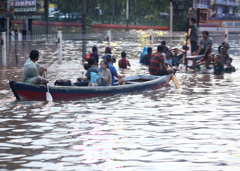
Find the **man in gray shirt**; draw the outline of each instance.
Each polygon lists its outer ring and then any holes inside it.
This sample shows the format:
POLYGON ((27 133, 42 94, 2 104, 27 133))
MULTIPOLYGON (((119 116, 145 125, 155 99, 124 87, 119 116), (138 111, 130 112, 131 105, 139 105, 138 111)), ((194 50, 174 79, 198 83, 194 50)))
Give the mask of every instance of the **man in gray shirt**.
POLYGON ((49 83, 48 82, 45 78, 42 77, 45 71, 47 71, 47 69, 43 67, 40 66, 37 62, 39 58, 39 51, 37 50, 31 50, 29 58, 24 65, 23 76, 23 82, 35 84, 45 83, 49 83))
POLYGON ((206 64, 207 68, 209 68, 208 66, 211 60, 212 53, 211 55, 212 49, 213 39, 209 37, 209 32, 207 31, 203 31, 202 33, 203 37, 200 41, 200 45, 198 51, 198 55, 203 55, 204 57, 205 62, 206 60, 206 64))
POLYGON ((192 53, 197 50, 198 42, 198 26, 197 26, 195 18, 191 18, 191 21, 193 25, 191 26, 191 30, 189 38, 190 39, 191 47, 191 53, 192 53))

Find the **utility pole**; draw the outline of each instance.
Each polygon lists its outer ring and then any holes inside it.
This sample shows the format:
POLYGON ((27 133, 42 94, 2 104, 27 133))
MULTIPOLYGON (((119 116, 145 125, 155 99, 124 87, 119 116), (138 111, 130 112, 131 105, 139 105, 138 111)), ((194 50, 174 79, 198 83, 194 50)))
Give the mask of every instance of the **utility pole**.
POLYGON ((172 48, 172 39, 173 25, 173 9, 172 0, 170 0, 170 30, 169 34, 170 40, 170 48, 172 48))
POLYGON ((84 61, 86 54, 86 42, 85 38, 86 32, 86 0, 82 0, 82 61, 84 61))
POLYGON ((49 0, 44 0, 45 8, 45 14, 46 28, 46 32, 47 38, 48 40, 49 28, 49 0))
MULTIPOLYGON (((6 34, 7 38, 7 42, 9 42, 9 27, 10 23, 9 25, 9 19, 11 18, 7 17, 7 33, 6 34)), ((7 1, 7 12, 9 12, 9 6, 10 8, 9 4, 9 1, 7 1)))
POLYGON ((128 27, 129 15, 129 0, 126 0, 126 31, 130 30, 129 29, 128 27))

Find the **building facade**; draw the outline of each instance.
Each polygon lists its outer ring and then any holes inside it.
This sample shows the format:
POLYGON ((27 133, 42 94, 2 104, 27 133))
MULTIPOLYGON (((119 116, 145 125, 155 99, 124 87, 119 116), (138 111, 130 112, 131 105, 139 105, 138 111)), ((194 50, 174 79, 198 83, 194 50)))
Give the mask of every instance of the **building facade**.
POLYGON ((239 0, 194 0, 193 3, 193 7, 196 8, 205 8, 209 9, 209 19, 218 19, 235 20, 233 19, 239 20, 239 13, 238 9, 239 5, 239 0))
POLYGON ((208 15, 208 19, 205 23, 200 23, 200 27, 204 28, 204 29, 208 28, 208 30, 222 30, 226 28, 227 28, 231 31, 240 31, 240 0, 193 0, 193 8, 198 9, 204 9, 207 11, 208 15))

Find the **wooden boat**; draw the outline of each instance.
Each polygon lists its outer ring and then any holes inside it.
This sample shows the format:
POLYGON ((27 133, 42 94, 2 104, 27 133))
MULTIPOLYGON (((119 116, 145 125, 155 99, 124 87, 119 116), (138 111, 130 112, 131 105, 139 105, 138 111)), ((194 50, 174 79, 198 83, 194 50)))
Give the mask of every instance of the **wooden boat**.
MULTIPOLYGON (((163 76, 143 75, 138 75, 136 76, 130 76, 125 78, 126 85, 104 86, 93 87, 81 86, 56 86, 53 84, 48 84, 49 91, 52 96, 54 101, 61 100, 75 100, 88 97, 105 96, 112 95, 116 94, 129 93, 146 90, 159 88, 170 82, 172 75, 163 76)), ((47 90, 46 85, 38 85, 26 83, 21 82, 9 81, 9 84, 17 100, 33 100, 42 101, 46 100, 46 94, 47 90)))

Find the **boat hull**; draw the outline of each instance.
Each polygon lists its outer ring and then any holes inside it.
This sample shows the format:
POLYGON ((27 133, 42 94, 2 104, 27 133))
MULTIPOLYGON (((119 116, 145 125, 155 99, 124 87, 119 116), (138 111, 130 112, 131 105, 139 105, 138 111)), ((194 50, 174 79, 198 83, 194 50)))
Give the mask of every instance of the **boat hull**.
MULTIPOLYGON (((129 93, 146 90, 159 88, 164 86, 164 85, 168 84, 171 79, 172 75, 163 76, 139 75, 137 76, 130 76, 125 78, 127 84, 119 86, 103 86, 93 87, 71 86, 60 86, 48 85, 49 91, 52 96, 54 101, 59 100, 75 100, 89 97, 106 96, 117 94, 129 93), (130 82, 136 80, 141 80, 139 79, 146 80, 150 80, 144 82, 138 83, 130 82)), ((37 85, 19 82, 9 81, 10 86, 15 96, 19 100, 31 100, 42 101, 46 100, 46 95, 47 89, 45 85, 37 85)))

